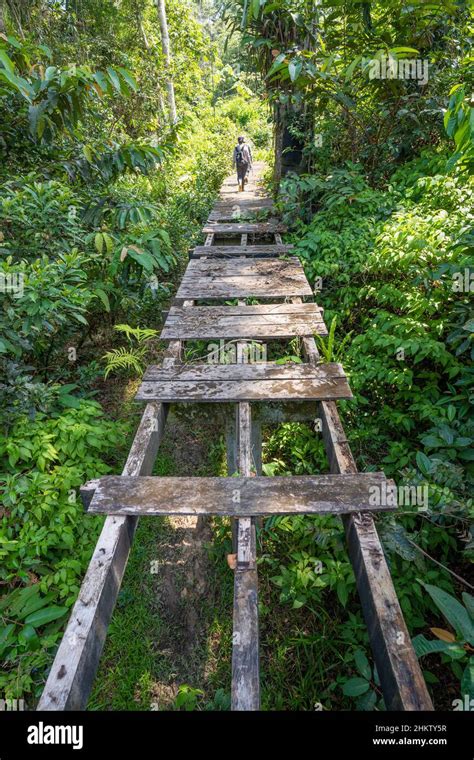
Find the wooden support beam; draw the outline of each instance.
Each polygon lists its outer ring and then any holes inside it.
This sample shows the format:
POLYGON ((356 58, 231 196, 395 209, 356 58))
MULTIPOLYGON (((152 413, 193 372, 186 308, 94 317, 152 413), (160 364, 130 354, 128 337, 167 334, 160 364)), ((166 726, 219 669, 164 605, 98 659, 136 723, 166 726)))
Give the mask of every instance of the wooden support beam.
MULTIPOLYGON (((233 711, 259 710, 260 706, 258 599, 258 579, 256 561, 256 535, 255 522, 250 516, 237 520, 237 564, 234 573, 234 594, 233 617, 231 705, 233 711)), ((237 463, 241 477, 237 480, 256 480, 250 477, 252 466, 252 447, 251 434, 252 428, 250 404, 244 402, 237 405, 236 417, 237 431, 237 463)))
MULTIPOLYGON (((412 711, 433 710, 433 705, 419 663, 414 651, 372 515, 366 513, 362 515, 345 515, 343 519, 350 559, 353 566, 375 663, 380 680, 385 703, 388 710, 408 710, 412 711)), ((357 473, 357 468, 334 402, 322 402, 318 405, 326 451, 332 472, 342 474, 357 473)), ((303 345, 308 361, 314 365, 320 360, 314 338, 303 338, 303 345)))
MULTIPOLYGON (((358 515, 344 515, 343 519, 350 559, 354 570, 370 641, 387 709, 419 711, 434 709, 423 677, 399 603, 372 515, 366 513, 358 515)), ((357 469, 334 402, 322 402, 319 407, 323 428, 323 435, 332 473, 356 473, 357 469)))

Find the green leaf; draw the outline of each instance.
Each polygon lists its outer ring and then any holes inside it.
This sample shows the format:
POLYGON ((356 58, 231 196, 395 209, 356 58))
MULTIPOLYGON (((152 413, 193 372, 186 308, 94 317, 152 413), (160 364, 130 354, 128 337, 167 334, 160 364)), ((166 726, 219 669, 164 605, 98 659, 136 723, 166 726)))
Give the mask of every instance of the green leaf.
POLYGON ((9 624, 0 630, 0 656, 11 642, 13 638, 13 633, 15 626, 14 624, 9 624))
POLYGON ((431 471, 432 467, 432 463, 430 459, 422 452, 417 452, 416 457, 416 461, 417 465, 421 472, 425 475, 429 475, 431 471))
POLYGON ((45 606, 51 602, 53 598, 53 594, 49 594, 43 597, 39 596, 39 585, 34 586, 38 591, 37 595, 32 596, 22 609, 17 618, 21 621, 30 615, 34 612, 40 609, 45 606))
POLYGON ((372 673, 371 667, 367 658, 365 654, 362 650, 356 650, 354 657, 356 665, 359 672, 365 679, 370 680, 372 673))
POLYGON ((117 67, 121 75, 128 85, 135 91, 139 88, 136 81, 129 71, 126 69, 122 67, 117 67))
POLYGON ((110 91, 110 85, 108 81, 103 72, 98 71, 93 74, 93 78, 101 91, 107 93, 110 91))
POLYGON ((422 657, 428 654, 441 652, 442 653, 447 653, 453 655, 459 654, 464 655, 464 649, 459 645, 446 642, 437 639, 433 640, 428 640, 424 635, 420 634, 412 639, 412 643, 416 654, 418 658, 422 657))
POLYGON ((357 65, 359 65, 362 59, 362 58, 359 54, 350 64, 347 68, 345 72, 345 80, 347 83, 352 76, 357 65))
POLYGON ((466 592, 462 592, 462 599, 470 617, 474 622, 474 596, 466 592))
POLYGON ((297 60, 291 60, 288 66, 288 70, 291 82, 295 82, 301 72, 302 68, 302 62, 297 60))
POLYGON ((448 621, 456 631, 458 635, 463 641, 467 641, 474 646, 474 624, 463 605, 451 595, 438 587, 419 581, 428 592, 437 606, 448 621))
POLYGON ((423 445, 431 448, 435 448, 439 447, 444 446, 444 444, 442 440, 433 435, 427 435, 422 438, 421 441, 423 445))
POLYGON ((113 68, 109 67, 107 67, 107 71, 111 82, 118 93, 121 93, 121 88, 120 79, 117 73, 113 68))
POLYGON ((363 711, 372 711, 375 707, 377 700, 377 695, 375 691, 371 690, 366 693, 359 698, 356 702, 356 709, 363 711))
POLYGON ((462 676, 461 683, 461 697, 464 698, 466 694, 470 699, 474 699, 474 656, 471 656, 465 669, 462 676))
POLYGON ((25 625, 19 633, 18 637, 19 641, 25 644, 31 644, 35 639, 39 639, 37 633, 34 627, 30 625, 25 625))
POLYGON ((5 51, 0 49, 0 61, 7 70, 12 74, 14 74, 14 64, 5 51))
POLYGON ((342 688, 344 695, 352 697, 356 697, 361 695, 367 692, 370 687, 370 683, 364 678, 355 677, 345 682, 342 688))
POLYGON ((40 627, 48 623, 64 616, 69 610, 65 607, 52 606, 45 609, 38 610, 26 618, 25 623, 35 627, 40 627))
POLYGON ((348 590, 347 585, 343 579, 337 582, 336 588, 336 592, 339 600, 343 607, 345 607, 347 603, 349 594, 348 590))
POLYGON ((98 296, 102 302, 105 308, 108 313, 110 312, 110 302, 107 294, 104 290, 100 289, 96 289, 95 292, 96 296, 98 296))

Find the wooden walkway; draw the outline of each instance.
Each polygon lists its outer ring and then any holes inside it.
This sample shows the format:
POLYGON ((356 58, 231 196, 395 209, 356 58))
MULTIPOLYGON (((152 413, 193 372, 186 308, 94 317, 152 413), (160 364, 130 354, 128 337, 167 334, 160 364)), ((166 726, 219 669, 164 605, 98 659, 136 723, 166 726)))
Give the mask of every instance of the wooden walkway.
POLYGON ((389 506, 371 506, 371 494, 382 491, 387 482, 383 473, 358 473, 337 411, 336 400, 352 396, 341 364, 321 362, 313 334, 327 335, 322 309, 312 302, 312 291, 299 261, 281 241, 282 225, 272 217, 272 203, 253 180, 241 194, 233 177, 224 182, 220 197, 203 229, 205 244, 195 248, 160 337, 169 343, 162 365, 148 367, 136 398, 147 403, 122 475, 104 477, 86 484, 80 492, 89 514, 107 514, 105 522, 37 709, 52 710, 85 709, 128 558, 138 518, 169 515, 215 515, 232 517, 235 558, 234 583, 232 678, 232 710, 258 710, 260 706, 258 613, 258 590, 255 517, 263 514, 341 514, 373 653, 387 710, 431 710, 432 706, 400 607, 371 513, 389 506), (233 403, 234 412, 228 421, 227 440, 228 477, 214 478, 151 477, 151 473, 164 430, 169 403, 233 403), (331 473, 315 476, 261 477, 261 421, 319 418, 331 473), (267 361, 245 363, 251 341, 292 339, 301 338, 305 357, 303 364, 280 365, 267 361), (181 363, 186 340, 229 340, 237 346, 234 363, 181 363), (252 214, 266 213, 265 221, 252 221, 252 214))

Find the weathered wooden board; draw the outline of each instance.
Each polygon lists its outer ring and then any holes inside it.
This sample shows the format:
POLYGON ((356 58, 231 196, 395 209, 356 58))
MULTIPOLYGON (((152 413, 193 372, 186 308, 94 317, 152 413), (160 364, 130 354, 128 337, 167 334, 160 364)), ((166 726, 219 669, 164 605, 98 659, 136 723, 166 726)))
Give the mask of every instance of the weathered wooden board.
MULTIPOLYGON (((233 631, 232 644, 232 672, 231 707, 233 711, 255 711, 260 709, 259 656, 258 594, 258 580, 256 566, 245 569, 236 569, 234 575, 233 631)), ((251 529, 255 534, 255 526, 251 525, 251 529)))
POLYGON ((309 303, 300 305, 280 304, 232 306, 207 306, 184 309, 177 307, 171 307, 160 337, 164 340, 179 339, 183 340, 202 339, 211 339, 256 338, 261 339, 284 338, 314 334, 327 335, 327 330, 322 317, 321 310, 316 304, 309 303))
MULTIPOLYGON (((289 256, 284 258, 262 259, 233 258, 228 260, 210 259, 190 260, 183 276, 184 279, 196 279, 233 276, 253 276, 282 275, 304 275, 304 270, 297 256, 289 256)), ((245 245, 240 247, 244 249, 245 245)))
POLYGON ((237 193, 235 199, 224 198, 216 202, 213 208, 213 211, 227 210, 231 209, 235 210, 251 208, 257 210, 265 208, 272 208, 274 204, 272 199, 267 197, 261 197, 243 196, 237 193))
POLYGON ((184 365, 183 369, 174 373, 162 368, 151 366, 147 371, 136 396, 137 400, 157 400, 169 402, 226 402, 289 399, 316 400, 331 400, 353 397, 341 365, 333 363, 312 368, 307 365, 273 365, 269 363, 256 364, 202 365, 184 365))
POLYGON ((290 259, 234 259, 230 260, 212 259, 199 259, 190 261, 176 296, 177 299, 225 300, 233 298, 260 297, 270 297, 311 296, 312 291, 299 261, 295 256, 290 259))
POLYGON ((275 222, 265 222, 241 223, 237 222, 235 223, 224 223, 206 224, 202 229, 203 234, 213 233, 217 235, 225 235, 230 234, 232 235, 245 233, 250 234, 267 234, 282 233, 286 231, 285 225, 275 222))
POLYGON ((215 245, 209 246, 196 246, 190 253, 190 259, 201 258, 202 256, 220 258, 229 258, 245 256, 259 258, 269 258, 287 255, 295 247, 289 243, 288 245, 262 245, 230 246, 215 245))
POLYGON ((215 205, 214 209, 210 212, 207 223, 236 222, 240 221, 252 223, 256 220, 245 218, 262 211, 267 213, 271 213, 273 209, 273 202, 269 199, 251 199, 247 200, 223 201, 215 205))
POLYGON ((106 476, 90 482, 81 489, 81 495, 89 512, 143 517, 157 515, 208 515, 241 517, 262 515, 320 513, 339 514, 363 511, 385 511, 395 509, 385 497, 387 485, 393 485, 393 481, 386 481, 384 473, 362 473, 343 475, 326 474, 317 476, 245 477, 145 477, 106 476))
MULTIPOLYGON (((243 223, 254 224, 263 222, 257 222, 252 217, 258 210, 250 207, 242 208, 238 210, 232 207, 220 210, 216 210, 210 213, 206 224, 221 223, 243 223)), ((264 209, 269 211, 271 209, 264 209)))
POLYGON ((305 363, 295 363, 279 364, 275 362, 260 362, 262 363, 224 364, 210 364, 196 363, 178 364, 169 366, 159 365, 149 365, 143 377, 143 381, 184 382, 215 382, 226 381, 305 380, 311 382, 324 384, 332 379, 347 379, 340 363, 335 362, 312 365, 305 363))
MULTIPOLYGON (((388 710, 406 710, 413 711, 432 710, 433 706, 406 625, 372 515, 365 513, 361 515, 344 515, 343 519, 351 562, 353 567, 373 654, 380 680, 385 703, 388 710)), ((332 473, 343 475, 357 472, 357 468, 334 402, 324 401, 318 405, 326 451, 332 473)), ((303 338, 303 344, 307 359, 314 364, 320 360, 314 338, 303 338)))
POLYGON ((185 300, 191 298, 201 301, 225 301, 240 298, 251 298, 266 299, 287 298, 296 294, 304 297, 312 295, 312 291, 306 280, 301 277, 286 276, 282 279, 277 277, 242 277, 234 276, 212 281, 210 278, 183 282, 180 287, 176 296, 176 301, 185 300))
MULTIPOLYGON (((433 710, 433 705, 421 671, 401 609, 372 515, 366 513, 362 515, 344 515, 343 519, 351 562, 353 566, 373 654, 380 680, 385 703, 388 710, 408 710, 412 711, 433 710)), ((341 473, 340 477, 347 473, 356 473, 357 469, 334 402, 322 402, 319 407, 323 426, 323 433, 332 472, 341 473)))

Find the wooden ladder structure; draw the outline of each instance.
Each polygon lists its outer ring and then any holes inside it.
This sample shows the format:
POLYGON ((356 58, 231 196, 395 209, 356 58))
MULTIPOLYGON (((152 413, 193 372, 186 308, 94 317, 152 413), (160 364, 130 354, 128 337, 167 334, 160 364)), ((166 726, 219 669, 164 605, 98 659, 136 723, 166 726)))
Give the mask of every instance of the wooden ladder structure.
POLYGON ((88 512, 107 516, 37 709, 42 710, 85 709, 140 515, 226 515, 232 517, 235 558, 232 669, 232 710, 258 710, 260 705, 256 520, 258 515, 340 513, 387 710, 431 710, 432 705, 402 614, 371 512, 390 507, 370 507, 370 496, 387 485, 383 473, 358 473, 337 411, 336 400, 352 396, 341 365, 335 363, 321 364, 313 334, 328 335, 318 304, 302 300, 313 296, 301 264, 281 238, 282 226, 275 220, 257 223, 245 221, 242 215, 273 207, 253 182, 244 193, 236 193, 236 181, 230 177, 222 186, 221 195, 204 228, 205 245, 195 247, 160 337, 169 342, 162 365, 148 367, 136 398, 147 403, 121 476, 108 476, 86 484, 80 492, 88 512), (211 478, 153 477, 151 473, 163 433, 170 403, 233 403, 235 412, 229 419, 226 438, 229 477, 211 478), (315 419, 319 419, 331 473, 317 476, 261 477, 261 423, 315 419), (246 361, 252 341, 291 339, 297 336, 302 340, 305 363, 285 365, 246 361), (212 363, 182 364, 184 342, 196 340, 229 341, 236 347, 234 363, 212 363), (222 304, 233 299, 237 305, 222 304))

